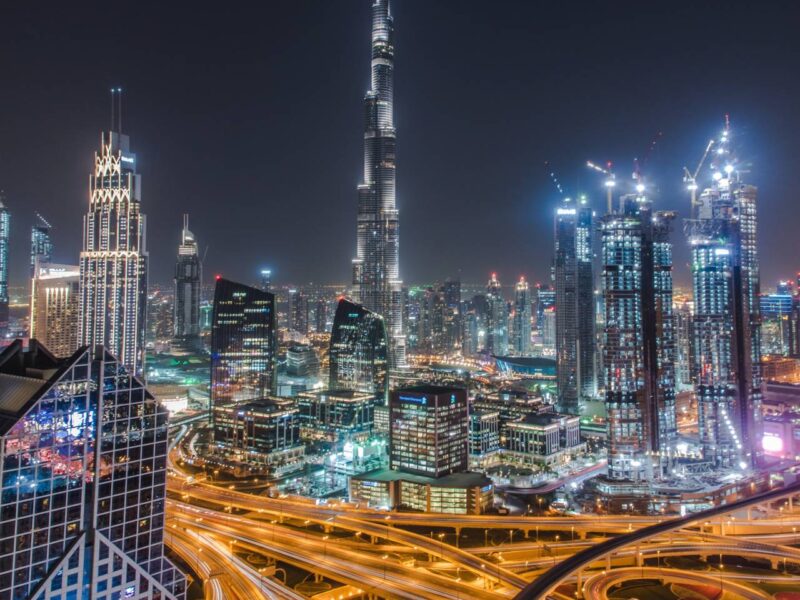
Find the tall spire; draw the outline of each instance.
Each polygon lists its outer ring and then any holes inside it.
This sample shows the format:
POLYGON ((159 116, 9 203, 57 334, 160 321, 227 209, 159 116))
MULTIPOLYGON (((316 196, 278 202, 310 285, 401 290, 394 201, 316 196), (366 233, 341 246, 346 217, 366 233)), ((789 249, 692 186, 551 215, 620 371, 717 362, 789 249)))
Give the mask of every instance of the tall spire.
POLYGON ((399 278, 399 223, 395 194, 395 134, 393 114, 393 73, 394 65, 393 24, 388 0, 374 0, 372 7, 371 89, 365 94, 364 167, 363 182, 358 186, 357 253, 353 263, 354 296, 367 309, 384 317, 390 342, 390 362, 393 367, 405 366, 405 338, 403 334, 401 289, 402 283, 399 278))

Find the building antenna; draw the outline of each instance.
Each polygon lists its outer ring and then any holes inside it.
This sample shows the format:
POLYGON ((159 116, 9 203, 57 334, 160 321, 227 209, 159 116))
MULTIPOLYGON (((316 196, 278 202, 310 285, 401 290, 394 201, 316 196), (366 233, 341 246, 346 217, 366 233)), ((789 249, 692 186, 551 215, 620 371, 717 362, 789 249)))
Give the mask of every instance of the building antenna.
POLYGON ((117 90, 118 94, 118 119, 119 133, 122 134, 122 88, 118 86, 117 90))
POLYGON ((115 114, 115 107, 114 100, 115 88, 110 88, 111 110, 111 125, 110 129, 113 133, 115 122, 114 118, 115 114))

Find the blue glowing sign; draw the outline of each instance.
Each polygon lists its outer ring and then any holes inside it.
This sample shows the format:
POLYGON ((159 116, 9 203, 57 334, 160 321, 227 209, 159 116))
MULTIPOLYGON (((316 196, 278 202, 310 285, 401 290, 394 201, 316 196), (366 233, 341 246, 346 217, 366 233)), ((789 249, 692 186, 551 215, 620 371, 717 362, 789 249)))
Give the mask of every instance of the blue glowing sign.
POLYGON ((422 397, 404 396, 402 395, 398 398, 403 402, 409 402, 419 404, 427 404, 427 397, 422 397))

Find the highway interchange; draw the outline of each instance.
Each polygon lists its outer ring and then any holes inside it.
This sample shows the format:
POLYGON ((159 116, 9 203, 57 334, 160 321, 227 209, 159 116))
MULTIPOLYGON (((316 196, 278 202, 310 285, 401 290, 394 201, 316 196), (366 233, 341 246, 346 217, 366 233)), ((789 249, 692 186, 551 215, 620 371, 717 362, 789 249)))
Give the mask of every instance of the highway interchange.
POLYGON ((319 504, 305 499, 256 495, 194 477, 181 466, 185 458, 179 435, 171 448, 169 464, 166 542, 203 581, 206 598, 307 598, 289 586, 262 562, 254 564, 245 559, 253 555, 307 572, 310 580, 331 582, 336 587, 318 598, 422 598, 426 599, 491 598, 581 598, 604 599, 621 584, 638 581, 659 581, 666 585, 698 586, 723 591, 731 598, 773 598, 758 585, 766 579, 800 593, 800 550, 791 546, 800 543, 800 512, 793 502, 800 497, 800 483, 685 519, 616 515, 566 516, 488 516, 403 513, 368 510, 344 503, 319 504), (723 573, 726 556, 759 560, 773 568, 769 573, 723 573), (688 557, 707 567, 695 570, 670 568, 670 559, 688 557), (473 543, 461 548, 459 541, 469 536, 473 543))

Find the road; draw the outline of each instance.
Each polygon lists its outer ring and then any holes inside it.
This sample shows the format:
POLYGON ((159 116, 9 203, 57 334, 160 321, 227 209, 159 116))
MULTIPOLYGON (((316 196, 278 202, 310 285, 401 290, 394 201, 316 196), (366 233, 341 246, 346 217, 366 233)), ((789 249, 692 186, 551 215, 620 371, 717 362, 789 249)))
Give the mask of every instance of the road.
MULTIPOLYGON (((800 483, 682 518, 617 515, 566 516, 508 516, 399 513, 373 510, 342 502, 321 503, 299 497, 267 497, 194 479, 180 470, 182 426, 170 451, 168 487, 174 499, 166 505, 171 525, 182 529, 184 535, 207 538, 216 561, 244 575, 245 580, 218 581, 211 577, 212 593, 238 593, 258 580, 258 574, 234 557, 233 547, 257 552, 347 585, 374 597, 439 599, 564 598, 557 588, 564 583, 577 584, 579 596, 584 578, 592 582, 591 593, 605 594, 604 582, 637 579, 628 569, 633 565, 640 575, 652 567, 643 561, 674 556, 712 556, 716 554, 769 559, 774 566, 780 562, 800 565, 800 551, 783 545, 799 541, 800 518, 790 503, 774 511, 768 503, 800 493, 800 483), (500 529, 509 531, 509 543, 462 549, 449 543, 446 531, 455 531, 457 541, 463 530, 500 529), (753 518, 734 515, 758 504, 768 507, 753 518), (607 577, 597 578, 598 559, 606 558, 607 577), (228 557, 218 555, 228 546, 228 557), (609 577, 619 572, 621 580, 609 577)), ((279 583, 269 580, 273 584, 261 587, 274 595, 287 592, 279 583)), ((691 571, 685 576, 695 582, 709 575, 691 571)), ((186 540, 172 536, 177 549, 185 549, 186 540)))
POLYGON ((728 579, 719 575, 714 576, 708 573, 670 569, 630 567, 617 569, 596 575, 587 581, 584 590, 584 598, 592 600, 604 600, 608 597, 607 593, 610 588, 625 581, 648 579, 657 580, 666 583, 679 583, 714 587, 747 600, 772 600, 772 595, 749 586, 728 579))
MULTIPOLYGON (((684 517, 667 520, 602 542, 586 549, 561 562, 529 584, 516 596, 517 600, 537 600, 544 598, 568 578, 579 572, 593 562, 620 549, 636 545, 656 536, 700 522, 704 522, 757 504, 789 497, 800 493, 800 481, 788 487, 776 489, 684 517)), ((698 553, 703 553, 706 544, 698 544, 698 553)))

